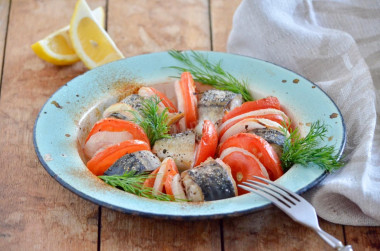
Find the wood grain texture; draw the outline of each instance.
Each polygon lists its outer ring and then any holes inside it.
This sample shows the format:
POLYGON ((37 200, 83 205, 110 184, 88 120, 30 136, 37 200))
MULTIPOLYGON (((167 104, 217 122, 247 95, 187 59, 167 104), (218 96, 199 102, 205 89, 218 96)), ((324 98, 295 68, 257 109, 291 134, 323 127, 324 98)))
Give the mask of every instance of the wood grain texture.
POLYGON ((142 0, 138 1, 130 0, 113 0, 109 1, 108 24, 108 30, 111 36, 119 48, 127 57, 135 55, 172 49, 185 50, 191 49, 196 50, 210 50, 210 45, 209 23, 208 12, 208 5, 207 0, 170 0, 165 1, 153 0, 142 0))
MULTIPOLYGON (((270 208, 252 214, 234 219, 224 220, 224 242, 225 250, 312 250, 331 250, 331 248, 311 230, 291 220, 290 218, 277 208, 270 208)), ((343 241, 344 238, 342 226, 332 224, 320 219, 320 224, 322 229, 339 239, 343 241)))
POLYGON ((344 226, 345 229, 346 243, 351 245, 352 246, 354 250, 361 250, 365 251, 380 250, 380 227, 366 227, 348 226, 344 226))
MULTIPOLYGON (((82 64, 65 67, 56 67, 39 59, 30 48, 31 44, 47 35, 55 30, 68 24, 75 5, 75 0, 65 1, 39 1, 21 0, 12 2, 7 39, 7 47, 5 55, 3 80, 0 103, 0 126, 2 135, 0 139, 0 160, 2 171, 0 175, 0 250, 95 250, 97 246, 98 214, 98 206, 84 200, 65 189, 49 176, 37 159, 32 142, 34 122, 40 109, 50 95, 65 83, 85 70, 82 64)), ((105 4, 103 1, 94 1, 95 5, 105 4)))
POLYGON ((226 47, 229 34, 232 27, 233 14, 238 6, 242 0, 231 0, 227 1, 219 0, 210 0, 211 18, 212 29, 213 47, 213 51, 220 51, 224 52, 228 49, 226 47))
MULTIPOLYGON (((9 8, 10 4, 10 0, 0 0, 0 76, 2 76, 2 72, 4 55, 5 40, 6 36, 8 22, 9 8)), ((1 79, 0 81, 0 89, 1 87, 1 79)))
POLYGON ((154 220, 136 216, 127 215, 106 209, 102 208, 101 250, 221 250, 221 246, 219 225, 219 221, 194 221, 192 222, 186 221, 154 220))
MULTIPOLYGON (((122 52, 127 56, 172 49, 193 49, 210 50, 210 43, 208 9, 207 1, 203 0, 183 1, 131 1, 109 1, 108 14, 108 31, 122 52)), ((189 222, 156 220, 127 215, 102 207, 101 250, 155 250, 159 249, 168 250, 221 250, 219 221, 211 221, 189 222)))

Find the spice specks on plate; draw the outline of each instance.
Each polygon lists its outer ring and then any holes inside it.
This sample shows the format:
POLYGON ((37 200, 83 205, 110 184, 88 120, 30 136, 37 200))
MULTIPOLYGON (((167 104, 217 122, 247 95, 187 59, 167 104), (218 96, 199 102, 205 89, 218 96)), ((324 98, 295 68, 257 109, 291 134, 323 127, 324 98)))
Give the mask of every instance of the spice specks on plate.
POLYGON ((294 79, 293 82, 294 84, 298 84, 299 83, 299 79, 294 79))
POLYGON ((339 117, 338 116, 338 114, 336 113, 332 113, 330 116, 331 119, 339 117))

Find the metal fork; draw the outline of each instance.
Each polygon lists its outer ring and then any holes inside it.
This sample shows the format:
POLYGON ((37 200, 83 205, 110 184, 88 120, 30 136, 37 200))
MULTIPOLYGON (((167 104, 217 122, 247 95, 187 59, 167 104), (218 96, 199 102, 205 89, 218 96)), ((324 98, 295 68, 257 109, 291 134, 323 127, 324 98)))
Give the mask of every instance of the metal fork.
POLYGON ((312 229, 326 242, 332 247, 340 251, 352 251, 353 249, 350 245, 344 246, 341 241, 332 236, 320 228, 316 212, 313 206, 303 198, 297 194, 273 182, 263 178, 255 176, 252 177, 263 182, 259 182, 252 180, 248 180, 248 182, 241 182, 245 185, 237 185, 245 190, 256 193, 266 198, 272 202, 295 221, 312 229))

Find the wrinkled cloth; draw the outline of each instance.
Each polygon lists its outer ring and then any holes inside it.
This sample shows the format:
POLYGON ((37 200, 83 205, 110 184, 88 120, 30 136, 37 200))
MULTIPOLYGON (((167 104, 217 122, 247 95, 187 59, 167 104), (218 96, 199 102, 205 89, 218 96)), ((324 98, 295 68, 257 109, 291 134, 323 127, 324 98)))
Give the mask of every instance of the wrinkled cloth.
POLYGON ((366 0, 307 1, 243 0, 234 14, 233 25, 228 41, 227 52, 250 56, 272 62, 292 70, 306 77, 322 88, 334 101, 342 112, 346 124, 347 134, 347 143, 344 153, 347 163, 340 170, 327 176, 322 182, 304 195, 314 206, 319 216, 333 223, 348 225, 380 226, 380 134, 379 117, 380 105, 379 101, 380 87, 380 1, 366 0))

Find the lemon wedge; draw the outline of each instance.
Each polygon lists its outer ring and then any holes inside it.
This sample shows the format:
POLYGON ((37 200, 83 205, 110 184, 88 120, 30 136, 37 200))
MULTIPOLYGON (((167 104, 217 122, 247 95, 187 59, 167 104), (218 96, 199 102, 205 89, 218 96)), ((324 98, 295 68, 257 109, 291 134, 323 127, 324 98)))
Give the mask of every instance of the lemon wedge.
MULTIPOLYGON (((71 41, 69 35, 69 25, 56 31, 49 35, 45 38, 33 44, 31 47, 38 57, 50 63, 57 65, 67 65, 72 64, 80 60, 80 59, 76 54, 72 46, 71 41)), ((105 13, 103 7, 99 7, 92 11, 93 15, 99 24, 103 27, 105 26, 105 13)))
POLYGON ((95 20, 95 18, 92 14, 88 5, 85 0, 78 0, 75 7, 74 13, 71 20, 69 33, 73 47, 76 53, 86 66, 90 69, 109 62, 120 59, 124 57, 113 41, 107 33, 95 20))

